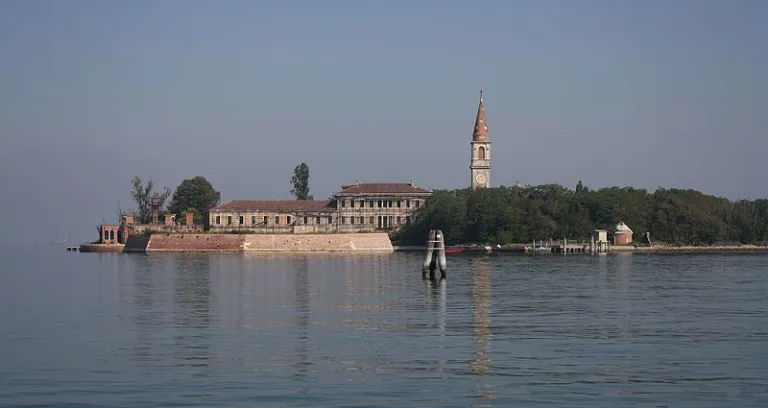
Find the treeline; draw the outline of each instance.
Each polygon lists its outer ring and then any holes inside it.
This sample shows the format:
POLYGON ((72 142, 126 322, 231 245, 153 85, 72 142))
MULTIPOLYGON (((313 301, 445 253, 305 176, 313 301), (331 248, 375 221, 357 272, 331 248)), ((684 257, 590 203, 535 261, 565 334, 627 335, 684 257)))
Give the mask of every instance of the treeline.
POLYGON ((612 231, 619 222, 623 221, 633 230, 635 242, 642 242, 645 232, 649 231, 652 242, 685 245, 707 245, 733 243, 760 244, 768 242, 768 199, 732 201, 691 190, 675 189, 659 189, 652 193, 642 189, 613 187, 590 191, 579 182, 575 190, 558 185, 499 187, 472 191, 468 189, 435 191, 422 212, 411 224, 404 227, 392 239, 402 245, 423 245, 430 229, 440 229, 444 232, 446 244, 471 243, 505 244, 522 243, 551 238, 588 239, 594 229, 606 229, 612 231))

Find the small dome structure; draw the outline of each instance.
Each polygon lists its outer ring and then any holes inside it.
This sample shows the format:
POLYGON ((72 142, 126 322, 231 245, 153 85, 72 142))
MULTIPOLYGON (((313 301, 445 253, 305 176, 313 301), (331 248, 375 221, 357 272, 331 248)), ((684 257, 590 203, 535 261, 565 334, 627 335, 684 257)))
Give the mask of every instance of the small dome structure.
POLYGON ((621 222, 617 224, 615 229, 615 233, 627 233, 631 234, 634 232, 623 222, 621 222))
POLYGON ((633 239, 633 232, 624 222, 620 222, 616 227, 614 231, 614 245, 628 245, 632 243, 633 239))

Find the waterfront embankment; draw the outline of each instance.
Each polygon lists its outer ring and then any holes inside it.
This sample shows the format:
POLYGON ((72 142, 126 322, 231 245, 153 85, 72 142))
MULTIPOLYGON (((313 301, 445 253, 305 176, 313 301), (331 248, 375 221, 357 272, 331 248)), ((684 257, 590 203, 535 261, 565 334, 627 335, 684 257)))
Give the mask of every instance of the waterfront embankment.
POLYGON ((315 234, 182 234, 156 233, 148 236, 138 235, 129 237, 124 252, 145 253, 172 252, 393 252, 393 247, 388 235, 384 233, 315 234))
MULTIPOLYGON (((657 245, 649 247, 647 246, 629 246, 608 246, 608 252, 619 253, 655 253, 659 254, 674 253, 685 254, 708 253, 712 254, 721 253, 768 253, 768 246, 750 245, 726 245, 704 246, 677 246, 657 245)), ((529 253, 534 251, 532 246, 517 245, 497 247, 493 246, 463 245, 455 245, 446 248, 447 253, 529 253)), ((398 252, 417 252, 426 251, 426 246, 395 246, 394 250, 398 252)), ((559 246, 552 246, 553 252, 562 253, 559 246)), ((588 247, 584 247, 582 253, 589 254, 588 247)))
POLYGON ((678 253, 683 254, 692 253, 690 254, 699 253, 762 253, 760 252, 768 253, 768 246, 748 245, 723 245, 701 246, 676 246, 656 245, 654 246, 613 246, 609 247, 609 252, 623 252, 646 253, 678 253))

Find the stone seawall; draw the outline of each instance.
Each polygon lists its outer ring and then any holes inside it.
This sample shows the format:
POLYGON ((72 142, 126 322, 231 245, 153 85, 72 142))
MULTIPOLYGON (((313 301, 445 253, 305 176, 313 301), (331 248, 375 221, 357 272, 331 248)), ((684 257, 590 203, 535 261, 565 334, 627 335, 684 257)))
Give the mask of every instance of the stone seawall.
POLYGON ((244 248, 247 253, 257 251, 266 252, 362 252, 366 251, 385 252, 393 252, 394 249, 387 233, 340 233, 335 234, 260 234, 246 235, 244 248))
POLYGON ((147 252, 238 252, 243 251, 243 244, 245 240, 245 235, 231 234, 172 234, 156 233, 151 235, 147 248, 147 252))
POLYGON ((394 252, 388 233, 311 234, 179 234, 153 233, 144 245, 136 245, 136 252, 286 252, 394 252), (144 251, 137 249, 142 246, 144 251))

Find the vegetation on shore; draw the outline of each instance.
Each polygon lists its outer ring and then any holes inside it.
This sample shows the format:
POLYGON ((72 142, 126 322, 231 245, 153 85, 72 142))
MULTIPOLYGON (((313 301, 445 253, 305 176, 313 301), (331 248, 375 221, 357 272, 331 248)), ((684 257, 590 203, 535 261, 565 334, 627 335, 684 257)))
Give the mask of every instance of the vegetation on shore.
POLYGON ((135 213, 138 223, 147 224, 151 222, 152 214, 152 201, 157 199, 158 205, 162 207, 167 199, 171 195, 172 191, 166 187, 160 192, 153 191, 154 185, 152 180, 147 181, 145 185, 139 176, 135 176, 131 182, 132 187, 131 191, 131 195, 137 206, 135 213))
POLYGON ((659 189, 652 193, 646 190, 627 187, 613 187, 590 191, 580 181, 575 190, 553 184, 521 187, 517 186, 480 189, 436 190, 422 211, 411 224, 403 227, 392 239, 400 245, 423 245, 430 229, 442 229, 447 245, 477 243, 502 244, 529 242, 551 238, 560 239, 588 240, 594 229, 613 230, 618 222, 624 221, 633 231, 635 240, 639 242, 648 230, 652 241, 680 245, 712 245, 728 243, 763 244, 768 243, 768 199, 732 201, 693 190, 675 189, 659 189))
POLYGON ((176 189, 168 206, 168 211, 175 214, 178 221, 183 222, 183 212, 192 212, 194 215, 193 222, 196 224, 202 224, 207 217, 210 210, 218 205, 221 200, 221 193, 215 189, 205 177, 197 176, 190 179, 185 179, 176 189))
POLYGON ((309 181, 310 173, 308 166, 304 161, 295 167, 293 175, 290 181, 292 188, 290 192, 297 200, 314 200, 314 197, 310 193, 309 181))
MULTIPOLYGON (((167 207, 168 212, 176 215, 177 224, 184 222, 183 213, 188 211, 194 213, 194 222, 198 224, 204 222, 210 209, 218 205, 221 199, 221 195, 205 177, 199 176, 184 180, 174 191, 166 187, 160 192, 153 191, 154 185, 152 179, 144 183, 139 176, 135 176, 132 181, 131 195, 137 207, 133 212, 136 217, 136 221, 141 224, 150 224, 152 216, 152 201, 156 200, 160 209, 164 206, 170 196, 171 200, 167 207)), ((121 222, 119 213, 117 222, 121 222)))

